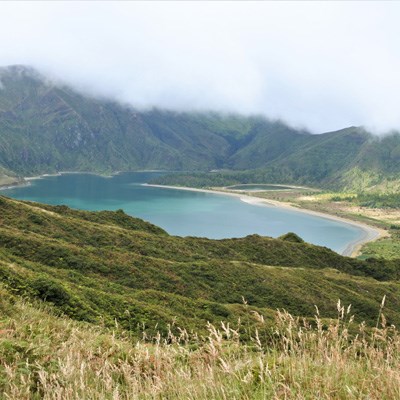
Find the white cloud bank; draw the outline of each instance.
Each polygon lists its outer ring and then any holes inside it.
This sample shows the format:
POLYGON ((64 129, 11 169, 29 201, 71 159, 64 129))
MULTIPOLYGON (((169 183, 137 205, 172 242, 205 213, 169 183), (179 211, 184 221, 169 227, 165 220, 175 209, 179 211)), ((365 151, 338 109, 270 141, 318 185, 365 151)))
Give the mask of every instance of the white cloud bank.
POLYGON ((0 2, 0 65, 25 64, 34 66, 43 72, 86 91, 128 102, 138 107, 156 106, 180 110, 214 110, 247 113, 259 113, 319 132, 338 129, 352 125, 364 125, 378 132, 400 128, 400 3, 394 2, 100 2, 0 2))

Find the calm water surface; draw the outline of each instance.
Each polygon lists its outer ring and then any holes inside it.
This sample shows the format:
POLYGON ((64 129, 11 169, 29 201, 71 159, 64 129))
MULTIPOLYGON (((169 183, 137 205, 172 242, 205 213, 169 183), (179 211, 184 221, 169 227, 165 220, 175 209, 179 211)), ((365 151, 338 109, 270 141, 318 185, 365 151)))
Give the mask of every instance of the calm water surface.
POLYGON ((110 210, 123 209, 126 213, 149 221, 163 228, 172 235, 205 237, 218 239, 222 238, 241 237, 256 233, 262 235, 276 237, 291 231, 296 233, 308 242, 328 247, 340 253, 352 242, 363 236, 363 231, 351 225, 272 206, 267 207, 248 204, 237 198, 224 195, 142 186, 158 173, 145 173, 124 173, 109 178, 88 174, 66 174, 59 176, 53 176, 31 181, 31 185, 1 191, 4 195, 23 200, 28 200, 57 205, 64 204, 74 208, 89 210, 110 210))

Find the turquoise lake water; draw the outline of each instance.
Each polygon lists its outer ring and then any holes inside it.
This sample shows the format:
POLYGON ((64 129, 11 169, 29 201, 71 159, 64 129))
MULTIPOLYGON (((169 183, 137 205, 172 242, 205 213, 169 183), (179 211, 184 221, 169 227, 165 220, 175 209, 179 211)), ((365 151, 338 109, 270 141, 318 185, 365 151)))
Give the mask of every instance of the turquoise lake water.
POLYGON ((256 233, 262 235, 276 237, 291 231, 296 233, 308 242, 328 247, 338 252, 344 251, 348 244, 362 237, 364 233, 360 228, 340 222, 272 206, 249 205, 237 198, 224 195, 144 186, 142 184, 157 176, 157 173, 142 173, 122 173, 109 178, 88 174, 65 174, 58 176, 51 176, 31 181, 30 185, 11 189, 3 190, 1 194, 23 200, 28 200, 57 205, 64 204, 74 208, 88 210, 111 210, 122 209, 128 214, 151 222, 163 228, 172 235, 205 237, 217 239, 223 238, 240 237, 256 233))

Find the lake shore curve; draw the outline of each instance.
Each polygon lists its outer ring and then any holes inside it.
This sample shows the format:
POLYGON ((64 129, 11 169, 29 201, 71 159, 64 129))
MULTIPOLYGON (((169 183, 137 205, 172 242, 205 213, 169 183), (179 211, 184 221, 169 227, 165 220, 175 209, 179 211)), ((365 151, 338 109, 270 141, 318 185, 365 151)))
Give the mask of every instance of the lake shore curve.
POLYGON ((242 201, 255 206, 273 206, 307 214, 351 225, 360 229, 364 233, 360 238, 349 243, 345 249, 341 253, 341 255, 356 258, 360 253, 361 247, 368 242, 375 241, 381 238, 389 236, 386 230, 363 223, 354 221, 348 218, 341 217, 334 215, 306 209, 286 203, 274 200, 258 198, 248 194, 220 190, 208 189, 201 189, 197 188, 163 185, 143 183, 142 185, 145 186, 169 189, 193 191, 235 197, 242 201))

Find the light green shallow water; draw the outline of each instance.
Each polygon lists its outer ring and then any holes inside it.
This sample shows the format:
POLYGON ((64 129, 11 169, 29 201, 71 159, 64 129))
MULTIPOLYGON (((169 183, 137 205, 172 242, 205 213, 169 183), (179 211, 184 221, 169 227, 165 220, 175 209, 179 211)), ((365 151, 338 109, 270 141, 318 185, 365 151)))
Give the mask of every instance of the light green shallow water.
POLYGON ((248 204, 238 198, 216 194, 141 186, 158 174, 154 173, 124 173, 108 178, 87 174, 65 174, 31 181, 31 185, 5 190, 1 194, 19 199, 41 202, 55 205, 64 204, 74 208, 89 210, 110 210, 123 209, 127 214, 147 220, 161 227, 171 234, 183 236, 198 236, 218 239, 222 238, 241 237, 256 233, 262 235, 276 237, 291 231, 296 233, 308 242, 328 247, 338 252, 342 252, 351 243, 364 236, 364 232, 358 227, 303 213, 272 206, 268 207, 248 204))

